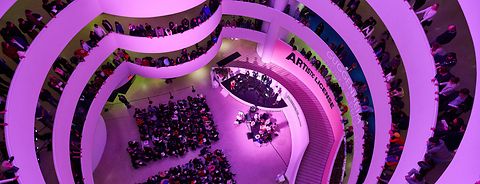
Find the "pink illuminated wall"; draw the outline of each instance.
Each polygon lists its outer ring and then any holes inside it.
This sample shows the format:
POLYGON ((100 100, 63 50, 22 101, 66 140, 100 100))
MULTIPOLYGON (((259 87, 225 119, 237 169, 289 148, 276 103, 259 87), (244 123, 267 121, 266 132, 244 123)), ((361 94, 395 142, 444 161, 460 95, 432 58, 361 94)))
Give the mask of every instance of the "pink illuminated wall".
POLYGON ((95 124, 101 116, 101 112, 112 91, 116 89, 119 83, 130 75, 131 73, 128 65, 131 63, 123 63, 118 67, 117 67, 113 74, 109 76, 97 94, 91 105, 86 118, 83 130, 82 136, 82 140, 81 144, 82 152, 81 164, 83 176, 85 178, 84 182, 87 184, 94 184, 93 175, 93 167, 92 162, 94 150, 94 135, 96 124, 95 124))
POLYGON ((95 0, 99 3, 103 11, 106 13, 119 16, 138 17, 145 17, 143 18, 152 17, 156 17, 174 14, 185 11, 192 8, 197 6, 203 3, 209 3, 204 0, 135 0, 137 1, 129 0, 95 0))
MULTIPOLYGON (((298 66, 287 58, 292 52, 292 48, 285 43, 281 41, 277 41, 271 60, 272 63, 279 66, 288 71, 298 78, 312 91, 316 98, 323 108, 328 118, 334 137, 334 143, 332 147, 326 149, 330 149, 329 154, 324 171, 322 181, 326 182, 329 178, 333 167, 333 163, 337 154, 338 148, 341 141, 343 137, 343 125, 341 122, 341 114, 339 109, 336 103, 332 108, 327 100, 327 96, 322 90, 317 82, 317 80, 327 88, 325 80, 310 64, 307 59, 302 56, 298 51, 294 51, 296 58, 300 58, 304 61, 306 61, 305 65, 312 71, 313 70, 315 74, 315 79, 306 72, 304 68, 298 66)), ((326 91, 328 95, 335 102, 333 93, 329 90, 326 91)), ((297 62, 297 59, 294 60, 297 62)))
MULTIPOLYGON (((433 82, 427 82, 433 79, 436 73, 435 65, 433 57, 430 53, 430 47, 429 42, 421 25, 415 13, 410 9, 410 5, 406 2, 402 0, 378 1, 373 0, 366 0, 381 18, 386 26, 395 42, 403 61, 408 81, 408 85, 410 100, 410 118, 408 132, 403 151, 400 161, 390 181, 392 183, 400 183, 405 180, 404 175, 411 169, 417 166, 417 161, 422 160, 425 152, 425 143, 432 134, 430 128, 435 126, 437 115, 437 107, 438 103, 435 99, 437 88, 433 82), (400 24, 399 20, 402 20, 400 24)), ((371 167, 366 179, 366 183, 377 182, 376 177, 380 175, 380 172, 376 173, 377 169, 371 167)))
POLYGON ((372 48, 364 38, 364 35, 354 25, 351 19, 339 8, 329 0, 299 0, 299 1, 318 14, 323 19, 343 38, 354 54, 364 72, 367 82, 369 86, 375 112, 375 138, 374 149, 371 162, 370 167, 368 172, 380 173, 386 157, 385 148, 389 141, 389 135, 388 133, 391 127, 391 114, 386 85, 383 78, 383 71, 379 65, 372 48))
POLYGON ((67 168, 71 168, 70 155, 70 149, 68 149, 70 144, 70 132, 75 111, 77 104, 85 86, 89 81, 94 72, 100 67, 105 59, 116 49, 115 38, 114 36, 107 36, 99 42, 100 46, 91 51, 90 55, 85 58, 85 62, 79 64, 73 73, 69 78, 74 80, 69 80, 60 98, 55 117, 54 123, 52 143, 53 149, 53 158, 59 182, 74 183, 73 178, 72 170, 67 168))
MULTIPOLYGON (((26 53, 26 57, 18 65, 10 86, 6 107, 7 111, 5 119, 9 126, 5 128, 5 135, 7 142, 7 148, 10 155, 15 155, 15 163, 20 169, 17 174, 23 176, 18 179, 22 183, 45 183, 36 158, 33 130, 34 132, 35 111, 38 97, 46 76, 55 60, 73 36, 101 12, 96 3, 89 1, 78 0, 72 3, 53 20, 48 24, 48 28, 41 32, 32 43, 30 47, 26 53), (77 15, 82 14, 82 16, 77 15)), ((63 159, 68 159, 68 156, 63 159)))
POLYGON ((2 0, 1 4, 0 5, 0 19, 9 9, 10 8, 15 4, 16 0, 2 0))
MULTIPOLYGON (((344 92, 350 109, 353 122, 355 141, 354 154, 352 163, 351 176, 350 178, 357 178, 362 160, 363 131, 363 124, 359 115, 360 110, 360 106, 356 97, 356 92, 352 85, 353 83, 348 73, 343 65, 336 55, 331 50, 326 43, 317 36, 314 32, 291 17, 277 10, 257 4, 239 1, 224 1, 223 6, 223 10, 224 14, 239 15, 251 17, 265 21, 270 22, 270 27, 275 24, 294 34, 306 42, 307 45, 318 53, 321 58, 331 70, 333 74, 337 79, 344 92), (255 12, 265 12, 265 14, 259 14, 255 12), (246 7, 242 9, 234 8, 236 7, 246 7)), ((255 33, 241 33, 243 34, 233 35, 230 37, 238 37, 242 38, 244 34, 253 35, 255 33)), ((265 35, 265 40, 257 43, 261 44, 265 44, 267 37, 265 35)), ((259 35, 254 37, 260 39, 259 35)), ((386 102, 381 104, 389 105, 386 102)), ((229 34, 227 30, 224 34, 229 34)))

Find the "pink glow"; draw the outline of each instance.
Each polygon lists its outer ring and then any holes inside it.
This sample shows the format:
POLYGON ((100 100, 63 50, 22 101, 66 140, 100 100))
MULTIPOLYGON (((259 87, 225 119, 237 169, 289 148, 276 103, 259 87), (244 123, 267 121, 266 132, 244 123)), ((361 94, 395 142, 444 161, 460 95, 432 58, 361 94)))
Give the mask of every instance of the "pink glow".
MULTIPOLYGON (((359 115, 360 107, 359 103, 356 97, 356 91, 351 87, 353 83, 348 73, 343 65, 338 58, 323 40, 319 39, 317 35, 310 29, 305 27, 293 18, 283 13, 267 7, 251 3, 239 1, 229 1, 222 3, 224 4, 223 9, 224 14, 241 15, 260 19, 271 23, 270 26, 275 25, 279 26, 294 34, 306 42, 307 45, 318 53, 320 57, 331 70, 333 74, 337 79, 345 94, 348 105, 351 111, 351 115, 353 122, 355 140, 354 143, 354 150, 362 150, 363 138, 364 133, 363 124, 359 115), (230 7, 247 7, 244 9, 236 9, 230 7), (265 15, 256 13, 254 12, 265 12, 265 15)), ((362 159, 362 151, 354 151, 351 171, 350 178, 357 179, 362 159)), ((239 37, 242 39, 250 38, 248 40, 254 41, 262 38, 258 35, 253 35, 255 34, 246 32, 241 34, 231 35, 234 37, 239 37), (253 37, 256 40, 252 40, 253 37)), ((256 43, 263 44, 266 42, 267 36, 264 36, 263 41, 256 43)), ((225 35, 229 34, 228 28, 225 28, 225 35)), ((389 109, 389 106, 383 106, 379 108, 389 109)), ((386 119, 389 117, 384 117, 381 119, 386 119)), ((384 105, 388 105, 385 101, 384 105)), ((356 30, 353 30, 356 34, 356 30)))

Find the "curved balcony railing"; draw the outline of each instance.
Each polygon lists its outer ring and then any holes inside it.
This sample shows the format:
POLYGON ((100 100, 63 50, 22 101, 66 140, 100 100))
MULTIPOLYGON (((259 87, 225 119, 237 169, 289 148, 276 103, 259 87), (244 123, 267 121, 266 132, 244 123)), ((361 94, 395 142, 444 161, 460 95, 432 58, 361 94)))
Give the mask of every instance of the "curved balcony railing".
MULTIPOLYGON (((478 140, 480 139, 480 99, 478 98, 480 94, 480 87, 479 83, 480 79, 480 68, 476 67, 476 85, 474 103, 470 118, 461 143, 453 159, 443 174, 438 180, 437 183, 473 183, 478 182, 478 166, 480 162, 478 158, 480 151, 478 144, 478 140)), ((477 9, 478 5, 478 1, 472 0, 465 0, 463 1, 458 1, 465 17, 473 42, 475 52, 476 64, 478 66, 480 65, 480 13, 477 9)))
POLYGON ((5 13, 16 3, 16 0, 4 0, 0 6, 0 18, 2 18, 5 13))
MULTIPOLYGON (((99 43, 100 47, 92 51, 86 58, 89 67, 79 68, 73 72, 72 77, 80 75, 81 79, 75 78, 67 84, 63 94, 69 94, 61 96, 55 118, 55 124, 53 132, 53 149, 55 166, 58 178, 60 182, 67 182, 74 178, 70 170, 60 169, 63 168, 70 168, 70 161, 63 159, 71 153, 63 148, 68 147, 69 143, 70 131, 71 123, 60 123, 63 122, 72 122, 74 111, 70 111, 76 107, 83 88, 95 71, 100 66, 102 59, 100 58, 105 58, 117 48, 121 48, 134 51, 141 51, 143 47, 146 53, 159 53, 172 51, 173 49, 180 50, 201 41, 210 35, 218 24, 221 17, 221 11, 216 11, 212 17, 197 27, 180 34, 156 38, 138 37, 128 36, 115 33, 110 33, 99 43)), ((152 75, 160 75, 175 72, 175 70, 165 69, 165 73, 159 73, 151 72, 152 75)), ((207 63, 193 62, 198 65, 207 63)))
MULTIPOLYGON (((16 165, 22 168, 18 174, 24 176, 18 180, 23 183, 45 183, 39 178, 43 178, 39 168, 38 163, 36 163, 35 148, 33 140, 33 126, 34 122, 35 106, 44 78, 38 76, 46 76, 50 68, 58 55, 76 33, 102 12, 96 1, 90 0, 77 0, 69 5, 64 11, 60 12, 56 19, 48 23, 48 31, 42 31, 32 43, 26 53, 26 57, 16 69, 16 73, 12 81, 7 101, 7 107, 6 122, 17 122, 6 128, 7 148, 10 154, 16 156, 16 165), (44 47, 45 43, 49 43, 50 47, 44 47)), ((150 9, 155 9, 158 7, 150 7, 150 9)))
POLYGON ((380 173, 382 168, 380 167, 384 164, 383 160, 386 155, 384 147, 388 143, 390 124, 384 122, 391 122, 391 117, 390 106, 388 103, 387 91, 386 86, 383 80, 383 73, 380 67, 376 64, 377 60, 373 52, 373 50, 364 38, 364 36, 360 31, 355 29, 354 23, 337 7, 329 1, 300 0, 300 2, 304 4, 330 24, 346 42, 353 52, 359 62, 361 68, 368 69, 368 72, 364 73, 368 83, 369 87, 376 90, 370 90, 375 110, 375 138, 374 149, 369 172, 375 172, 380 173))
MULTIPOLYGON (((409 5, 400 0, 386 2, 370 0, 366 0, 381 18, 389 31, 396 44, 404 62, 408 82, 410 98, 410 118, 408 132, 401 158, 390 181, 393 183, 400 183, 405 181, 404 176, 409 170, 417 165, 417 161, 422 160, 425 152, 425 143, 432 134, 430 128, 435 125, 437 117, 437 109, 438 103, 435 99, 435 92, 437 88, 434 84, 429 82, 425 83, 425 81, 429 81, 436 75, 435 64, 430 49, 428 40, 418 19, 409 9, 409 5), (416 44, 412 46, 411 40, 415 40, 416 44), (401 18, 402 24, 397 23, 401 18), (424 61, 419 63, 419 60, 424 61)), ((374 173, 374 168, 370 168, 369 172, 365 181, 368 183, 377 181, 376 177, 381 173, 374 173)))
MULTIPOLYGON (((93 168, 91 160, 93 156, 93 137, 96 121, 99 118, 104 105, 113 90, 116 89, 118 84, 129 75, 135 74, 150 78, 173 78, 188 74, 200 68, 212 60, 220 48, 222 42, 218 42, 204 54, 196 59, 183 64, 167 67, 162 67, 158 68, 154 67, 142 66, 136 64, 124 62, 114 72, 111 76, 109 76, 91 104, 86 117, 83 129, 81 143, 82 153, 81 164, 83 177, 85 178, 85 183, 93 183, 93 168)), ((115 50, 110 50, 108 51, 112 52, 115 50)))
MULTIPOLYGON (((318 51, 319 55, 337 78, 341 87, 345 92, 348 104, 351 109, 351 112, 359 112, 360 106, 356 97, 356 90, 351 86, 353 83, 348 73, 343 65, 335 54, 331 50, 325 42, 319 40, 320 38, 311 30, 307 28, 288 15, 274 9, 259 5, 246 2, 236 1, 224 1, 224 6, 223 8, 224 14, 227 14, 251 17, 269 22, 271 26, 273 21, 279 24, 279 26, 293 33, 304 40, 313 50, 318 51), (259 11, 267 13, 262 14, 258 14, 259 11), (234 7, 245 7, 241 9, 234 7)), ((362 150, 363 138, 363 124, 358 113, 352 113, 355 139, 355 146, 354 150, 362 150)), ((354 157, 351 171, 353 175, 358 175, 360 164, 362 160, 362 153, 358 151, 354 153, 354 157)), ((242 35, 231 35, 234 37, 239 37, 242 35)), ((228 34, 228 29, 226 28, 225 34, 228 34)))
POLYGON ((207 1, 203 0, 191 0, 187 1, 169 0, 163 0, 160 2, 157 0, 142 0, 141 2, 128 0, 117 0, 113 1, 105 0, 97 0, 101 7, 101 8, 105 13, 118 16, 139 17, 145 18, 152 17, 156 17, 170 15, 185 11, 192 8, 200 5, 207 1), (155 6, 160 3, 162 4, 159 6, 155 6))

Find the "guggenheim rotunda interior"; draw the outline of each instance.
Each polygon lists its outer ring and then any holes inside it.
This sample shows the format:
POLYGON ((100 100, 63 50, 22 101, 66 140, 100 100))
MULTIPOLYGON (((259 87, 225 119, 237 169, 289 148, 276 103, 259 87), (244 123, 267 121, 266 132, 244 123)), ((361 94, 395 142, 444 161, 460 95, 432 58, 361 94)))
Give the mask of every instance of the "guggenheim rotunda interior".
POLYGON ((374 184, 435 184, 480 184, 480 141, 480 93, 480 70, 476 67, 480 60, 480 1, 476 0, 65 0, 0 0, 0 141, 0 183, 41 184, 192 184, 374 184))

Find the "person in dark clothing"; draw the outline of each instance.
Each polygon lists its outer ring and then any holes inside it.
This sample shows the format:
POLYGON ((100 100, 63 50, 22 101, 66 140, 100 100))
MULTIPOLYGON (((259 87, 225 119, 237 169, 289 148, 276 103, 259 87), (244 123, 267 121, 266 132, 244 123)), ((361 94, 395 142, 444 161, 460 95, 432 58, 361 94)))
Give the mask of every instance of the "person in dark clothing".
POLYGON ((320 22, 317 27, 316 26, 315 32, 318 36, 322 36, 320 35, 322 34, 324 30, 324 26, 323 22, 320 22))
POLYGON ((9 67, 8 66, 4 60, 0 58, 0 74, 5 74, 8 78, 12 79, 13 77, 14 71, 9 67))
POLYGON ((109 33, 114 31, 113 28, 113 27, 109 21, 105 19, 103 20, 102 21, 102 25, 106 31, 107 32, 109 33))
POLYGON ((119 95, 119 99, 124 105, 125 103, 125 105, 128 109, 132 107, 131 105, 127 99, 124 95, 119 95))
POLYGON ((444 45, 449 43, 455 38, 457 33, 455 25, 450 25, 447 30, 440 35, 436 37, 435 42, 441 45, 444 45))
MULTIPOLYGON (((415 0, 415 1, 412 7, 415 11, 421 8, 426 2, 426 0, 415 0)), ((408 0, 410 4, 411 1, 412 0, 408 0)))
POLYGON ((115 21, 115 32, 117 33, 124 34, 124 31, 122 25, 117 21, 115 21))
POLYGON ((36 30, 35 30, 34 26, 31 22, 27 21, 22 18, 19 18, 18 21, 20 30, 24 33, 28 35, 32 40, 38 35, 38 31, 36 30))
POLYGON ((40 94, 39 99, 46 102, 50 104, 54 107, 57 107, 58 106, 58 102, 57 101, 48 90, 44 89, 43 88, 40 94))

